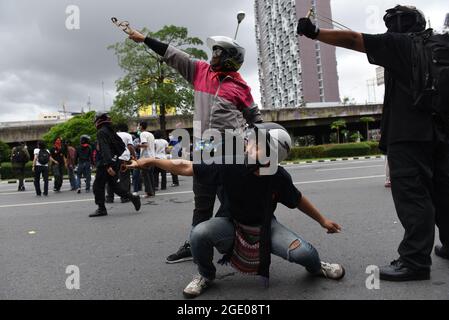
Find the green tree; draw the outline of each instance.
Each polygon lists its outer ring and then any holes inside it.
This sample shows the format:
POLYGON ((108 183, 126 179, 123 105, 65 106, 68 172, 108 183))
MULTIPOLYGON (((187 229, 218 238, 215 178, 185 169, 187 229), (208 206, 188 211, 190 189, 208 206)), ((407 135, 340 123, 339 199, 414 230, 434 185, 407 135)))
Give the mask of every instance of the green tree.
POLYGON ((330 127, 331 127, 332 130, 336 130, 337 132, 337 142, 339 145, 340 141, 340 129, 342 128, 346 128, 346 121, 342 119, 341 119, 332 123, 330 127))
POLYGON ((369 138, 369 125, 370 123, 375 121, 376 120, 372 117, 362 117, 361 119, 360 117, 360 122, 365 123, 366 125, 366 139, 368 142, 369 138))
MULTIPOLYGON (((128 38, 124 42, 116 43, 108 48, 114 50, 118 59, 118 63, 125 75, 116 82, 118 94, 114 102, 113 112, 129 117, 137 117, 140 107, 156 104, 159 108, 160 130, 166 135, 166 107, 174 107, 183 114, 192 112, 194 94, 191 85, 175 70, 164 63, 161 57, 142 44, 137 44, 128 38)), ((169 25, 156 32, 151 32, 144 28, 142 33, 183 50, 193 57, 200 59, 207 59, 207 53, 196 47, 204 44, 199 38, 189 36, 187 28, 169 25)))
POLYGON ((65 140, 69 141, 75 145, 79 143, 81 135, 87 135, 91 136, 91 141, 96 141, 96 129, 93 121, 95 117, 95 111, 93 111, 82 115, 76 116, 68 121, 54 126, 50 129, 48 133, 44 135, 43 139, 47 144, 49 146, 53 144, 54 140, 58 137, 60 137, 65 140))
POLYGON ((3 162, 8 162, 10 159, 11 154, 11 150, 9 146, 5 142, 1 141, 0 142, 0 163, 3 162))

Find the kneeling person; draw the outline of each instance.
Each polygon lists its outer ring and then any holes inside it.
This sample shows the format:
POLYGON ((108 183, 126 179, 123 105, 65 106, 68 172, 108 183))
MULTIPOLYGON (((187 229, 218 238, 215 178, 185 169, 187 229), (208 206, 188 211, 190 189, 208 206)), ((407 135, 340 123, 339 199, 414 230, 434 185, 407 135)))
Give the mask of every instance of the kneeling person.
MULTIPOLYGON (((262 276, 268 286, 269 270, 272 253, 288 261, 304 266, 311 274, 337 280, 344 277, 345 271, 341 265, 322 262, 316 249, 300 236, 280 223, 274 215, 277 204, 281 203, 292 209, 297 208, 315 220, 330 233, 338 233, 342 229, 338 224, 324 217, 313 205, 294 185, 291 177, 285 169, 278 165, 276 174, 267 176, 261 175, 261 168, 265 166, 254 160, 255 165, 250 165, 248 159, 260 159, 261 152, 265 148, 258 148, 255 138, 248 141, 244 164, 218 165, 198 165, 182 160, 169 160, 143 159, 131 164, 129 168, 155 166, 177 175, 190 176, 194 175, 203 178, 219 176, 224 189, 225 207, 230 217, 215 217, 196 226, 193 230, 190 237, 193 258, 198 267, 199 273, 184 290, 184 297, 194 298, 200 295, 216 277, 216 269, 213 263, 214 246, 221 253, 225 254, 220 263, 230 262, 233 267, 246 274, 256 274, 262 276)), ((265 130, 267 139, 258 140, 266 142, 271 152, 277 152, 279 162, 284 160, 290 151, 291 141, 290 137, 283 127, 270 123, 256 125, 256 130, 265 130)))

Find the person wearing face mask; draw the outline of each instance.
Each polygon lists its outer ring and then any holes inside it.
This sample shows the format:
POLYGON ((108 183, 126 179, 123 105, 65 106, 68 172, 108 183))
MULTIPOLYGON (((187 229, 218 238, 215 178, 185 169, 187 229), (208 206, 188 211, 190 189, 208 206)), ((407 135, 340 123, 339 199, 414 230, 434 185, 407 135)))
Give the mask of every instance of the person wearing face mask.
MULTIPOLYGON (((186 53, 174 47, 142 34, 135 30, 129 37, 136 42, 145 44, 163 58, 166 63, 177 70, 188 82, 192 84, 195 91, 194 109, 194 126, 200 125, 200 130, 195 130, 194 134, 201 135, 193 137, 201 143, 197 145, 203 145, 203 132, 209 129, 217 129, 223 136, 226 129, 241 131, 248 125, 262 122, 261 113, 252 96, 250 88, 238 72, 244 62, 245 50, 241 45, 231 38, 222 36, 215 36, 207 39, 208 46, 212 51, 212 58, 210 63, 193 59, 186 53)), ((199 177, 194 176, 193 183, 194 200, 195 205, 192 224, 193 228, 200 223, 209 220, 213 215, 214 204, 216 195, 220 196, 220 187, 217 183, 207 184, 199 177)), ((177 252, 167 257, 166 263, 174 263, 192 260, 192 256, 188 240, 177 252)), ((219 179, 212 179, 213 182, 219 179)))
MULTIPOLYGON (((210 219, 195 226, 190 238, 194 260, 198 267, 198 273, 182 292, 185 297, 191 299, 200 296, 212 283, 216 277, 216 269, 213 263, 214 247, 225 256, 218 263, 223 264, 230 263, 232 267, 244 274, 260 276, 267 287, 269 283, 271 258, 271 254, 302 266, 312 275, 339 281, 345 276, 345 268, 340 264, 321 261, 319 254, 312 244, 277 220, 274 214, 279 203, 291 209, 298 209, 316 221, 330 234, 340 233, 341 229, 340 225, 322 215, 319 211, 295 186, 289 173, 277 164, 285 160, 291 149, 291 138, 285 128, 275 123, 258 124, 246 132, 246 150, 244 156, 245 161, 238 161, 238 164, 195 164, 189 161, 155 159, 151 158, 134 161, 128 166, 129 169, 153 166, 183 176, 200 176, 207 180, 220 177, 226 199, 224 207, 227 215, 210 219), (272 164, 276 171, 270 175, 263 174, 261 169, 272 164), (263 156, 268 148, 271 154, 276 154, 275 159, 264 160, 263 156)), ((242 156, 236 154, 236 159, 242 156)))
MULTIPOLYGON (((426 20, 422 12, 415 7, 399 5, 388 10, 384 17, 387 33, 374 35, 348 31, 319 29, 309 18, 299 19, 297 34, 329 44, 361 52, 367 54, 370 63, 384 67, 386 88, 381 127, 382 136, 379 147, 387 153, 390 170, 392 194, 398 216, 405 230, 404 237, 398 249, 399 258, 388 265, 380 268, 380 279, 390 281, 430 280, 431 254, 435 238, 435 224, 439 229, 439 234, 442 245, 435 246, 435 255, 449 260, 449 181, 449 146, 448 131, 444 115, 436 112, 430 111, 434 105, 434 99, 416 100, 416 84, 426 80, 424 76, 416 77, 416 71, 421 62, 419 57, 427 53, 427 47, 419 47, 419 42, 422 37, 435 37, 432 29, 426 30, 426 20)), ((447 45, 445 51, 440 49, 439 54, 449 53, 447 45)))

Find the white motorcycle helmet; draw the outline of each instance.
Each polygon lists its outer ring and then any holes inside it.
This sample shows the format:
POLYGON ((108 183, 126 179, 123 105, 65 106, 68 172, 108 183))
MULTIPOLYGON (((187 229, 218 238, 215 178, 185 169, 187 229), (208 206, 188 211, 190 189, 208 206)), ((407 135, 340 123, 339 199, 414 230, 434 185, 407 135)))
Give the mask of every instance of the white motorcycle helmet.
POLYGON ((207 44, 209 48, 213 51, 218 47, 223 49, 224 51, 221 56, 220 66, 223 71, 238 71, 241 67, 244 61, 245 57, 245 49, 241 45, 231 38, 224 36, 215 36, 207 38, 207 44))
POLYGON ((250 131, 248 135, 249 139, 255 139, 255 135, 259 129, 264 131, 262 131, 266 136, 266 147, 270 150, 270 154, 273 152, 277 154, 278 162, 279 163, 287 159, 292 147, 292 142, 291 138, 286 129, 282 126, 276 123, 271 123, 270 122, 266 123, 254 124, 254 128, 249 129, 250 131))

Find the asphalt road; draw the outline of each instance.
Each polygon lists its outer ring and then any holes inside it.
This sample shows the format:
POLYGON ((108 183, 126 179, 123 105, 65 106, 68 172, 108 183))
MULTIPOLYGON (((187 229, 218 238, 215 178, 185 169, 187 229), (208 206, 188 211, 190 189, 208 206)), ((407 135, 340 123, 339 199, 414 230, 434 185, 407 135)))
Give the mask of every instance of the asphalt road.
MULTIPOLYGON (((16 185, 0 184, 0 299, 152 299, 163 300, 182 299, 182 291, 197 270, 192 262, 170 265, 164 262, 166 256, 174 251, 186 240, 192 215, 193 199, 191 178, 181 178, 181 187, 171 188, 149 201, 143 200, 142 210, 136 214, 131 204, 114 203, 108 206, 109 216, 95 219, 86 217, 95 209, 91 193, 78 195, 66 190, 59 194, 50 193, 48 198, 36 198, 31 184, 27 184, 27 193, 16 193, 16 185), (76 265, 80 272, 80 290, 66 289, 66 267, 76 265)), ((449 262, 432 255, 434 261, 431 281, 400 283, 380 282, 380 289, 366 289, 367 266, 387 264, 397 257, 396 249, 403 235, 403 230, 396 216, 390 190, 384 188, 384 161, 379 159, 291 166, 287 167, 299 189, 326 215, 343 226, 343 233, 330 236, 316 223, 302 213, 279 206, 276 215, 281 222, 298 232, 318 249, 322 261, 343 263, 347 276, 340 282, 310 277, 302 267, 274 257, 272 262, 270 288, 264 290, 258 278, 238 274, 232 268, 218 266, 218 280, 201 298, 206 300, 251 299, 271 300, 284 299, 449 299, 449 262)), ((68 189, 68 183, 64 182, 64 188, 68 189)))

